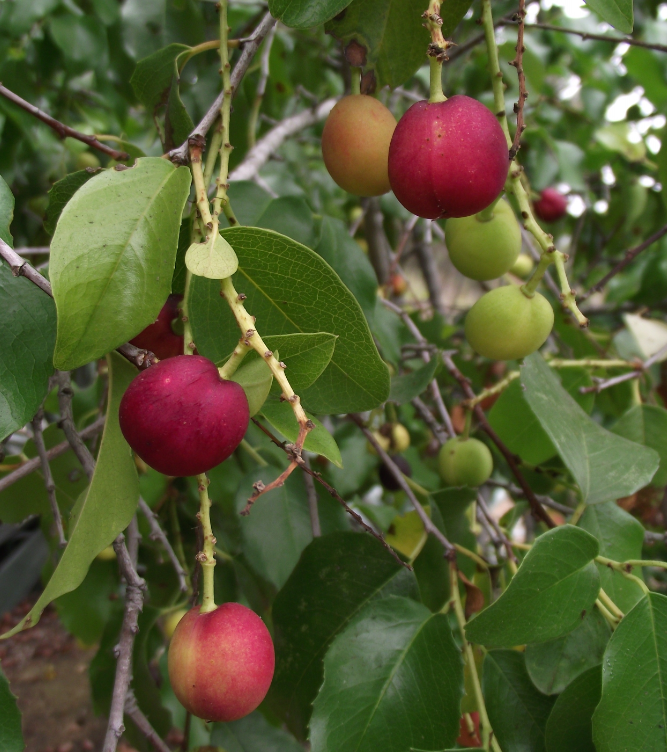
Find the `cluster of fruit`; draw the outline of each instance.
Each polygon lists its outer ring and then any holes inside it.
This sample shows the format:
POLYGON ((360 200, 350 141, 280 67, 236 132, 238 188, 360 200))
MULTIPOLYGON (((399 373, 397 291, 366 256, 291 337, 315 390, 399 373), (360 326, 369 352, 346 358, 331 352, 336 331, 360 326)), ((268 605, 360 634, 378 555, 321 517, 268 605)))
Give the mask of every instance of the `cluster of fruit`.
MULTIPOLYGON (((496 118, 483 104, 467 96, 456 95, 442 102, 420 101, 411 106, 397 124, 391 112, 373 96, 351 95, 339 101, 329 115, 322 134, 322 151, 325 164, 335 182, 350 193, 363 196, 377 196, 392 190, 401 204, 415 215, 429 219, 446 219, 446 241, 452 263, 465 276, 480 281, 496 279, 510 271, 527 277, 532 268, 531 258, 521 254, 521 230, 511 207, 501 196, 508 175, 509 161, 506 137, 496 118)), ((505 360, 522 358, 538 349, 546 340, 553 326, 553 311, 547 300, 538 293, 510 285, 487 292, 469 311, 465 324, 466 337, 475 352, 492 359, 505 360)), ((565 198, 554 189, 546 189, 535 205, 535 214, 547 221, 553 221, 565 215, 565 198)))

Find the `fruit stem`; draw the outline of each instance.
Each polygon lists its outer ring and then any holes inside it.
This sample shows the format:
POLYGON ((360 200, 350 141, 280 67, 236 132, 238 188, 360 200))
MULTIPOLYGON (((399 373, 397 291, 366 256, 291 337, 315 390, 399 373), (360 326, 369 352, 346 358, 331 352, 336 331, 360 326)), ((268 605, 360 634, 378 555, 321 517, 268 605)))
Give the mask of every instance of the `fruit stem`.
POLYGON ((208 486, 210 482, 205 473, 197 475, 197 479, 200 502, 200 509, 197 516, 202 526, 204 541, 202 551, 197 554, 197 558, 201 565, 203 574, 202 599, 200 613, 206 613, 215 610, 214 587, 215 547, 216 539, 213 535, 210 518, 211 503, 208 494, 208 486))
POLYGON ((529 280, 520 288, 526 297, 531 298, 534 296, 538 286, 544 276, 547 269, 554 260, 553 254, 547 252, 542 255, 538 264, 529 280))
POLYGON ((218 369, 220 377, 224 379, 229 379, 237 370, 246 354, 253 348, 242 338, 237 345, 232 354, 224 365, 218 369))
POLYGON ((435 57, 429 57, 430 67, 430 90, 429 103, 434 103, 443 102, 447 99, 444 94, 442 86, 442 63, 435 57))
POLYGON ((464 441, 468 440, 470 432, 472 421, 472 410, 470 409, 466 411, 464 427, 463 431, 460 436, 460 440, 464 441))
POLYGON ((487 222, 492 220, 494 216, 494 211, 496 206, 502 197, 503 193, 501 192, 495 200, 487 207, 476 215, 476 219, 481 222, 487 222))
POLYGON ((360 87, 361 79, 361 68, 351 67, 351 95, 360 95, 361 91, 360 87))
POLYGON ((426 22, 424 26, 428 29, 431 35, 431 42, 428 47, 427 53, 430 63, 430 90, 429 103, 434 103, 446 101, 442 87, 442 62, 447 59, 446 51, 450 45, 445 39, 441 30, 443 21, 439 14, 440 12, 441 0, 429 0, 428 9, 422 15, 426 22))

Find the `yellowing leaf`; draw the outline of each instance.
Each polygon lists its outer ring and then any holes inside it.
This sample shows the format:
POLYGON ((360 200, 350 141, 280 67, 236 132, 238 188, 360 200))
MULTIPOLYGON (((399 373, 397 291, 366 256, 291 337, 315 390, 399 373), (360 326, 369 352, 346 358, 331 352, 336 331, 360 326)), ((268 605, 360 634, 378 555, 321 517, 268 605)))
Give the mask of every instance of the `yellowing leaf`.
MULTIPOLYGON (((404 515, 396 517, 393 521, 389 533, 385 536, 388 543, 396 550, 405 555, 408 559, 413 560, 418 556, 426 542, 427 536, 423 523, 416 511, 410 511, 404 515)), ((424 508, 430 515, 430 509, 428 506, 424 508)))
POLYGON ((234 250, 225 239, 216 233, 212 238, 202 243, 193 243, 185 254, 185 263, 187 267, 194 275, 211 279, 225 279, 235 273, 238 268, 238 259, 234 250))

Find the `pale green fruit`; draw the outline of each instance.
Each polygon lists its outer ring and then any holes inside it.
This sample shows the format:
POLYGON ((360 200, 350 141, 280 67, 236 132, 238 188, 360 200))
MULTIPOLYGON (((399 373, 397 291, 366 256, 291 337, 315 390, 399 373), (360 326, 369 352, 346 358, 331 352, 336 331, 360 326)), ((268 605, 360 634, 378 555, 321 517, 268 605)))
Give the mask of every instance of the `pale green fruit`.
POLYGON ((163 628, 166 638, 170 640, 178 624, 187 612, 185 609, 179 609, 172 612, 167 616, 165 618, 163 624, 163 628))
POLYGON ((494 360, 510 360, 522 358, 537 350, 546 340, 553 326, 554 320, 553 310, 547 300, 537 292, 531 298, 524 295, 519 286, 509 285, 492 290, 483 295, 468 312, 465 322, 465 335, 470 345, 478 354, 494 360))
POLYGON ((479 281, 495 279, 506 273, 516 261, 521 249, 521 233, 519 225, 509 204, 502 199, 495 205, 493 217, 487 221, 482 221, 479 215, 447 219, 445 238, 451 261, 457 270, 467 277, 479 281))
POLYGON ((391 448, 396 453, 400 453, 406 450, 410 445, 410 435, 407 429, 401 423, 396 423, 392 426, 391 437, 391 448))
POLYGON ((75 165, 77 170, 83 170, 87 168, 95 168, 100 167, 100 162, 96 155, 88 151, 84 151, 77 155, 75 165))
POLYGON ((474 438, 455 437, 448 440, 440 449, 438 460, 439 473, 444 483, 450 486, 463 486, 476 487, 487 481, 493 470, 493 461, 491 453, 485 444, 474 438))
POLYGON ((514 264, 509 271, 513 274, 524 279, 529 276, 533 269, 534 265, 533 259, 527 254, 521 253, 517 258, 514 264))

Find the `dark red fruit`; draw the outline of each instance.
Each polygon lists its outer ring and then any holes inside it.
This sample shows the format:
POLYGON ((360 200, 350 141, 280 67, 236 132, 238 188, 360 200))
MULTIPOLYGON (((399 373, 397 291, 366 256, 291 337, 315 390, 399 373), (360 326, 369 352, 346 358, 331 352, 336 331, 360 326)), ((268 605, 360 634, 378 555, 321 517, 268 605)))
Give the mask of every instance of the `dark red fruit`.
POLYGON ((178 309, 183 296, 179 295, 170 295, 160 312, 155 322, 147 327, 129 342, 139 348, 151 351, 161 360, 183 354, 184 336, 175 332, 172 324, 175 320, 178 325, 179 313, 178 309))
POLYGON ((132 382, 121 400, 119 416, 122 433, 134 451, 152 468, 169 476, 192 476, 208 471, 228 458, 243 439, 249 423, 249 409, 245 392, 239 384, 221 378, 215 365, 208 359, 195 355, 183 355, 162 361, 139 374, 132 382))
MULTIPOLYGON (((389 491, 396 491, 401 490, 401 487, 388 467, 383 462, 379 468, 378 473, 382 486, 389 491)), ((396 466, 397 466, 405 476, 412 477, 412 472, 411 467, 407 460, 400 455, 396 455, 391 458, 396 466)))
POLYGON ((534 203, 533 207, 537 217, 546 222, 555 222, 565 216, 567 208, 567 201, 566 197, 554 188, 546 188, 541 192, 540 199, 534 203))
POLYGON ((463 95, 456 95, 443 102, 433 103, 422 101, 411 106, 400 120, 394 132, 389 149, 389 178, 392 189, 400 203, 413 214, 430 219, 470 216, 483 210, 495 200, 503 189, 507 177, 509 162, 507 140, 494 114, 478 101, 463 95))

